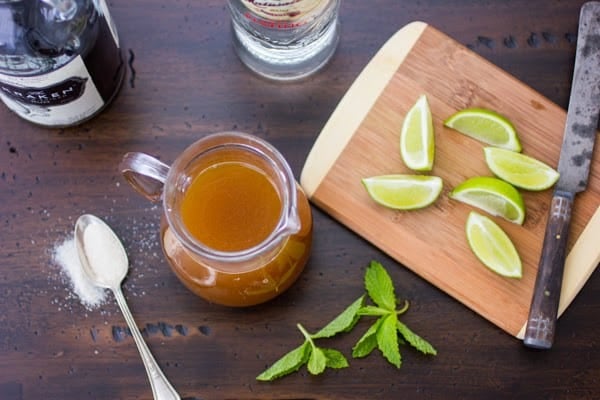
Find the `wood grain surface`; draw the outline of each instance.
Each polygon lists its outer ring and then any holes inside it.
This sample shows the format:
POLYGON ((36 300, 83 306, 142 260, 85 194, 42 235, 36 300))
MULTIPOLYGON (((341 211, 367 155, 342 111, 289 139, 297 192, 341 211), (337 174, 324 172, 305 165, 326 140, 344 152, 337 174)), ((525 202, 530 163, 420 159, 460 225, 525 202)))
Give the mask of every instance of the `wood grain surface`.
MULTIPOLYGON (((496 220, 516 246, 523 263, 523 278, 506 279, 483 267, 471 251, 465 236, 465 225, 468 213, 475 209, 449 198, 449 192, 468 178, 493 175, 485 163, 483 152, 484 144, 443 126, 443 121, 458 110, 473 107, 492 109, 509 118, 514 124, 523 147, 524 153, 557 168, 566 116, 565 111, 524 84, 438 30, 419 21, 405 26, 385 44, 340 103, 311 150, 302 173, 301 181, 313 202, 344 224, 418 274, 512 335, 517 336, 527 320, 551 201, 551 190, 536 192, 522 191, 526 208, 526 219, 522 226, 500 219, 496 220), (436 150, 434 168, 428 174, 441 177, 444 183, 442 194, 432 206, 418 211, 398 212, 378 205, 370 199, 361 182, 361 178, 390 174, 415 174, 402 163, 399 152, 399 132, 405 115, 421 95, 426 95, 432 112, 436 150), (384 71, 391 71, 391 77, 386 81, 384 71), (348 124, 354 117, 357 125, 348 124), (378 92, 372 89, 380 86, 382 90, 378 92)), ((578 196, 569 238, 572 247, 600 204, 600 148, 596 148, 588 188, 583 195, 578 196)), ((596 268, 600 254, 599 248, 588 256, 592 263, 568 266, 567 273, 580 280, 596 268)), ((596 241, 600 226, 594 225, 587 241, 596 241)), ((566 290, 561 297, 572 299, 575 294, 566 290)))
MULTIPOLYGON (((52 260, 52 249, 69 235, 79 214, 93 213, 105 219, 123 239, 132 265, 123 292, 153 354, 183 399, 362 399, 385 398, 436 399, 596 399, 600 397, 600 277, 595 272, 559 322, 555 346, 548 352, 532 351, 314 206, 314 245, 309 263, 298 282, 285 294, 264 305, 247 309, 230 309, 209 304, 184 288, 168 267, 157 241, 161 209, 138 196, 121 177, 116 167, 125 151, 144 151, 170 163, 187 146, 205 134, 232 129, 250 132, 268 140, 284 154, 298 178, 317 136, 355 79, 385 42, 406 23, 419 20, 430 24, 524 83, 565 110, 571 83, 580 1, 534 0, 481 1, 473 0, 369 1, 343 0, 340 13, 342 32, 340 45, 330 64, 320 73, 300 83, 281 85, 255 77, 238 61, 231 44, 227 6, 223 0, 190 1, 115 0, 108 3, 118 29, 128 68, 125 83, 118 97, 102 114, 80 126, 67 129, 43 129, 25 122, 0 106, 0 400, 151 399, 152 395, 140 358, 120 312, 112 299, 98 309, 86 310, 52 260), (302 343, 296 322, 315 331, 363 293, 364 269, 372 259, 382 262, 391 274, 398 296, 410 300, 411 307, 401 320, 437 347, 437 357, 425 357, 403 346, 403 365, 398 371, 375 353, 366 359, 350 360, 350 367, 314 377, 304 370, 273 383, 259 383, 254 378, 281 355, 302 343)), ((362 321, 352 332, 322 343, 350 356, 352 347, 369 325, 362 321)))

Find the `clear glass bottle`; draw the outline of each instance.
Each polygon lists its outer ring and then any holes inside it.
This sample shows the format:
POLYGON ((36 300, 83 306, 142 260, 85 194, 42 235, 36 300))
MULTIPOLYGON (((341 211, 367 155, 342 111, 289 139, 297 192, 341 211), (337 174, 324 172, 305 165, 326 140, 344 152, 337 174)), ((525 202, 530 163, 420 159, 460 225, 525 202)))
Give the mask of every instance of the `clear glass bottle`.
POLYGON ((339 20, 338 15, 340 0, 228 0, 231 17, 234 47, 239 57, 245 65, 258 74, 269 79, 281 81, 291 81, 304 78, 320 70, 333 56, 339 40, 339 20))
POLYGON ((117 32, 104 0, 0 0, 0 97, 7 107, 26 120, 43 126, 56 127, 76 125, 96 115, 116 96, 123 80, 125 69, 117 32))

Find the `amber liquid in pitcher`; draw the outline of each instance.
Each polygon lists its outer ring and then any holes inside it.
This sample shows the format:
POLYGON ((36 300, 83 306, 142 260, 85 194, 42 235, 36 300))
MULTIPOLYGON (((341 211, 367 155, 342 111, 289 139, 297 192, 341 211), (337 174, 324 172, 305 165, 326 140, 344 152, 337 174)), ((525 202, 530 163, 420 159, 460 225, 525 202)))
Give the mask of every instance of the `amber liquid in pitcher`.
MULTIPOLYGON (((183 224, 189 233, 199 242, 217 251, 232 252, 245 250, 261 244, 275 229, 282 213, 282 201, 276 188, 267 175, 258 166, 238 161, 227 161, 216 163, 198 172, 186 189, 179 210, 183 224)), ((205 259, 181 244, 164 221, 162 231, 163 249, 175 273, 190 290, 209 301, 230 306, 249 306, 264 302, 284 291, 295 281, 303 269, 309 256, 312 236, 312 219, 309 204, 302 190, 297 184, 297 207, 301 226, 300 231, 287 237, 273 250, 254 259, 240 263, 223 263, 205 259)))
POLYGON ((225 162, 209 167, 196 176, 187 189, 181 205, 181 217, 186 228, 197 240, 211 248, 221 251, 240 251, 256 246, 266 239, 276 227, 282 211, 281 200, 276 189, 267 176, 261 171, 248 164, 235 162, 225 162))

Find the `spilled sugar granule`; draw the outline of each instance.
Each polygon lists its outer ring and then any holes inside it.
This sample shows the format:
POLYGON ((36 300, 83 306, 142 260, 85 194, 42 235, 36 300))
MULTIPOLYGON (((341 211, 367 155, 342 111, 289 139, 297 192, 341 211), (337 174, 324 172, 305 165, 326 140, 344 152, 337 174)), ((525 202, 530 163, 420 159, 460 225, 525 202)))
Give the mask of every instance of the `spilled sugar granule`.
POLYGON ((81 302, 84 307, 89 310, 93 310, 103 304, 107 298, 107 292, 104 288, 99 288, 89 281, 82 268, 76 247, 74 238, 72 235, 55 245, 52 254, 53 261, 60 267, 63 274, 68 278, 71 289, 81 302))

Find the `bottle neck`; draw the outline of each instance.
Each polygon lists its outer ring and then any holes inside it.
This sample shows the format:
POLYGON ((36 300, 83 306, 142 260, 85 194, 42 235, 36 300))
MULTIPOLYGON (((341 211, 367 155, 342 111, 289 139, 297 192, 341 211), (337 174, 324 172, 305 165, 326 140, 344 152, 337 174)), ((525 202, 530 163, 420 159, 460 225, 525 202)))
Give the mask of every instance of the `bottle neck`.
POLYGON ((95 44, 99 31, 98 27, 99 13, 91 0, 24 0, 10 3, 0 3, 0 41, 6 44, 0 51, 0 73, 18 76, 34 75, 55 70, 66 64, 78 55, 85 56, 95 44))

